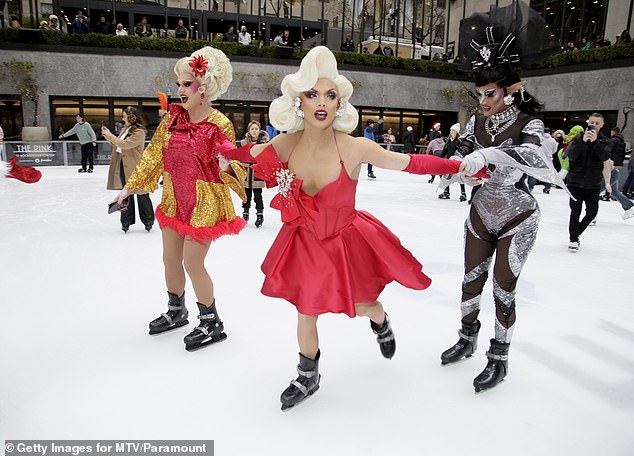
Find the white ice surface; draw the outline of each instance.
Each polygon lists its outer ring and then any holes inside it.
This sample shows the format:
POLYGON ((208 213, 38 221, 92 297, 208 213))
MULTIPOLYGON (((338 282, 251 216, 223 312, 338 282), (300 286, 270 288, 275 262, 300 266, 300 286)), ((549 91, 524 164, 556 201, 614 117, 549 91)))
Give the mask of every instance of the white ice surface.
MULTIPOLYGON (((392 361, 382 359, 367 320, 331 314, 319 319, 322 385, 317 394, 289 412, 280 412, 279 394, 296 375, 295 309, 288 303, 262 296, 260 264, 280 226, 279 214, 267 207, 273 191, 265 191, 265 225, 256 230, 251 223, 239 236, 224 237, 213 245, 205 263, 214 281, 218 307, 229 337, 225 342, 189 354, 181 341, 196 323, 157 337, 147 335, 147 323, 166 309, 160 231, 145 232, 140 221, 124 235, 116 215, 107 215, 106 206, 116 193, 105 189, 107 167, 98 167, 94 174, 78 174, 75 168, 42 168, 43 179, 33 186, 6 179, 0 186, 0 439, 214 439, 216 455, 488 455, 632 455, 634 442, 634 219, 623 222, 620 204, 601 202, 597 226, 588 227, 577 254, 567 252, 568 197, 559 189, 546 196, 538 185, 534 191, 542 211, 541 233, 517 286, 517 323, 510 354, 510 373, 496 389, 475 395, 471 382, 484 366, 488 340, 493 334, 491 283, 484 290, 480 347, 472 359, 441 368, 438 355, 457 340, 462 259, 462 227, 469 205, 458 202, 459 188, 453 186, 451 201, 438 200, 436 184, 427 184, 427 177, 376 169, 377 181, 368 181, 362 171, 356 207, 370 211, 392 229, 421 262, 434 283, 422 293, 391 284, 380 297, 393 322, 399 348, 392 361)), ((195 312, 194 293, 188 283, 186 294, 192 317, 195 312)))

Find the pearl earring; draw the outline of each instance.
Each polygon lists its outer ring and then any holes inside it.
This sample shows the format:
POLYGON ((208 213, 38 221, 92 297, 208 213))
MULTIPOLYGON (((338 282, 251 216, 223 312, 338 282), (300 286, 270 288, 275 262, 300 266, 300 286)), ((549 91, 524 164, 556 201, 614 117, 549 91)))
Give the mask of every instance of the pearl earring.
POLYGON ((511 106, 513 103, 513 94, 508 94, 504 96, 503 101, 506 106, 511 106))
POLYGON ((338 107, 335 114, 336 117, 342 117, 345 111, 346 107, 346 100, 342 98, 339 99, 338 107))
POLYGON ((301 108, 301 101, 300 97, 295 97, 294 102, 294 108, 296 116, 300 118, 304 118, 304 113, 302 109, 301 108))

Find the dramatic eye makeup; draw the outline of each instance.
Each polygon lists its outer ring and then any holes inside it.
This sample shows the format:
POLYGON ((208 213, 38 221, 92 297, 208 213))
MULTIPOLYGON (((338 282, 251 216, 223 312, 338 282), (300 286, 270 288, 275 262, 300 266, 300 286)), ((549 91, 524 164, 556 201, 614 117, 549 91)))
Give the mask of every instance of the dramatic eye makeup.
POLYGON ((187 88, 193 85, 195 81, 184 81, 182 84, 178 82, 176 82, 176 86, 179 87, 181 87, 181 85, 187 88))
POLYGON ((483 97, 489 98, 494 96, 497 90, 496 88, 491 88, 489 89, 488 89, 483 92, 477 91, 477 94, 479 98, 483 97))
MULTIPOLYGON (((318 96, 318 92, 314 89, 311 89, 311 90, 304 92, 304 97, 307 98, 315 98, 318 96)), ((338 97, 336 89, 329 89, 326 94, 327 97, 334 100, 338 97)))

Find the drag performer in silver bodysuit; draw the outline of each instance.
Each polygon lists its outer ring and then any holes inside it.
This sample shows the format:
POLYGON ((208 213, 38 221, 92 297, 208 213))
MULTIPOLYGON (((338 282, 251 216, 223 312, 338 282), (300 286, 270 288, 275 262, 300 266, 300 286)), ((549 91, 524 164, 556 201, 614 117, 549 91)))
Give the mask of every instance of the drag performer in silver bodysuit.
MULTIPOLYGON (((515 307, 515 289, 517 280, 536 239, 540 213, 537 203, 525 185, 526 175, 564 187, 563 183, 554 168, 551 159, 541 146, 545 125, 533 115, 541 105, 524 88, 525 84, 511 66, 513 62, 531 63, 521 59, 523 29, 520 25, 528 20, 531 11, 517 3, 505 8, 492 8, 488 14, 477 14, 461 23, 461 41, 469 49, 461 49, 461 69, 476 70, 476 86, 482 113, 472 117, 461 137, 460 151, 466 171, 471 174, 487 165, 490 176, 474 196, 469 215, 465 223, 465 273, 462 285, 461 315, 462 323, 458 343, 441 354, 442 364, 448 364, 472 355, 476 349, 480 324, 478 317, 482 290, 487 279, 489 267, 493 263, 493 291, 496 311, 495 324, 495 336, 487 353, 488 363, 483 372, 475 378, 473 383, 476 391, 494 387, 506 376, 508 365, 508 352, 516 318, 515 307)), ((531 57, 542 56, 554 53, 549 39, 545 33, 544 42, 540 42, 539 37, 531 36, 531 45, 542 48, 531 51, 531 57)))

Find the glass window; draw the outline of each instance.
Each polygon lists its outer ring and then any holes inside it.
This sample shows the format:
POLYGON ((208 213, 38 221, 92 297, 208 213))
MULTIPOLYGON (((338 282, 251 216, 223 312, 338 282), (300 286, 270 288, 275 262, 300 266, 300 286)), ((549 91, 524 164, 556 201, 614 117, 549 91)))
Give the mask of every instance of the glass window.
POLYGON ((8 141, 20 140, 21 130, 23 125, 21 101, 17 96, 11 95, 0 95, 0 125, 3 129, 5 140, 8 141))

